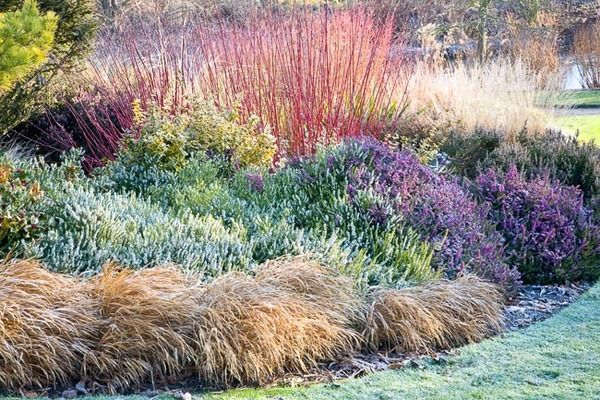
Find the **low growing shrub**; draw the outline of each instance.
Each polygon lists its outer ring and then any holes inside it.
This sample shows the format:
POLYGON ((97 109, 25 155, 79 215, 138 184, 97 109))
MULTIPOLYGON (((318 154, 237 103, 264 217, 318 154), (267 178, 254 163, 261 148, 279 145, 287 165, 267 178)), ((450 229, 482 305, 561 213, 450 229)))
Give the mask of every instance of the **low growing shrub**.
MULTIPOLYGON (((325 157, 325 168, 341 168, 342 174, 348 177, 347 190, 351 204, 364 204, 360 192, 372 193, 379 202, 362 205, 362 213, 378 224, 398 218, 420 234, 422 240, 431 244, 435 250, 432 265, 443 271, 451 277, 462 271, 471 271, 513 290, 519 284, 519 274, 504 263, 500 238, 486 219, 487 210, 483 208, 458 184, 421 164, 414 155, 407 151, 396 152, 379 142, 367 139, 348 143, 325 157)), ((304 163, 298 174, 318 193, 320 185, 314 185, 314 176, 304 163)), ((293 185, 295 191, 300 185, 293 185)))
POLYGON ((418 159, 409 152, 395 152, 376 140, 350 141, 336 148, 319 152, 315 157, 288 160, 286 167, 272 174, 259 170, 242 170, 236 173, 220 166, 220 161, 197 157, 177 171, 151 167, 127 168, 118 160, 101 173, 103 186, 121 192, 133 191, 149 197, 152 201, 178 212, 220 216, 226 224, 242 223, 251 237, 258 235, 254 254, 262 261, 268 259, 266 250, 279 242, 262 233, 265 227, 279 227, 268 231, 282 241, 286 239, 282 232, 306 231, 314 238, 339 238, 343 249, 349 250, 351 263, 343 267, 366 285, 404 286, 407 282, 422 282, 439 276, 432 266, 452 277, 462 270, 469 270, 513 289, 518 283, 518 273, 504 265, 500 238, 485 218, 486 210, 480 207, 461 186, 420 164, 418 159), (261 243, 271 243, 258 252, 261 243))
POLYGON ((554 283, 598 277, 598 267, 594 264, 599 254, 600 234, 599 226, 593 222, 592 212, 584 206, 583 197, 579 189, 552 182, 548 177, 541 176, 527 180, 513 164, 506 173, 498 173, 490 169, 479 176, 473 188, 480 200, 491 207, 489 217, 504 237, 506 246, 505 252, 511 264, 517 266, 527 283, 554 283))
POLYGON ((39 183, 28 171, 18 168, 9 160, 5 158, 0 163, 0 257, 4 257, 11 251, 19 251, 19 246, 25 241, 37 238, 41 230, 40 226, 43 222, 43 210, 45 202, 44 195, 39 183))
POLYGON ((133 102, 135 125, 132 134, 126 137, 117 129, 111 137, 116 136, 116 140, 106 141, 112 145, 104 148, 95 141, 102 140, 90 130, 84 137, 85 147, 89 150, 87 155, 93 165, 99 166, 103 161, 120 158, 116 166, 146 172, 141 176, 133 175, 131 180, 144 179, 149 173, 161 173, 180 170, 192 155, 199 153, 206 153, 223 158, 240 167, 255 166, 270 166, 276 151, 275 140, 268 127, 262 127, 257 117, 250 117, 247 122, 241 122, 235 110, 229 111, 220 111, 208 103, 197 102, 187 108, 185 112, 173 116, 158 108, 153 108, 147 112, 142 112, 138 102, 133 102), (122 144, 127 148, 116 154, 122 144))
POLYGON ((136 196, 101 193, 86 188, 69 188, 45 211, 49 215, 48 232, 38 240, 29 243, 26 250, 28 255, 42 259, 52 269, 58 271, 95 273, 110 259, 137 268, 174 263, 210 276, 215 276, 232 269, 247 268, 252 261, 252 249, 247 239, 244 227, 239 225, 225 227, 221 221, 211 216, 197 217, 189 213, 174 216, 160 207, 136 196))
POLYGON ((167 263, 175 263, 201 274, 208 280, 232 269, 247 270, 264 261, 288 254, 293 255, 308 253, 318 254, 324 262, 342 268, 358 268, 361 260, 351 255, 335 236, 304 231, 266 213, 256 215, 254 209, 229 194, 224 179, 212 178, 218 171, 209 159, 189 162, 188 167, 205 175, 193 175, 197 180, 203 176, 215 185, 203 190, 202 181, 196 185, 182 180, 186 191, 178 192, 179 175, 171 171, 164 171, 168 180, 137 195, 116 184, 110 187, 108 175, 94 179, 83 178, 81 168, 71 164, 65 164, 55 169, 43 164, 22 164, 44 183, 48 200, 44 205, 43 213, 45 221, 43 233, 34 240, 23 240, 19 248, 30 256, 40 258, 53 270, 91 274, 98 271, 106 262, 111 260, 139 268, 167 263))
POLYGON ((322 253, 328 263, 338 265, 365 284, 403 285, 406 280, 419 282, 437 276, 430 266, 433 252, 430 246, 422 242, 417 234, 394 218, 375 224, 370 214, 363 212, 363 206, 369 208, 374 199, 369 199, 365 191, 365 204, 360 206, 348 201, 347 176, 328 172, 323 160, 315 161, 314 169, 322 172, 317 181, 303 181, 292 168, 270 174, 260 169, 242 169, 237 172, 225 161, 199 154, 193 155, 180 170, 175 171, 142 163, 135 165, 122 161, 128 159, 128 148, 123 156, 100 172, 99 186, 104 189, 125 193, 133 191, 176 213, 190 213, 206 216, 212 215, 222 218, 225 224, 243 224, 253 244, 254 260, 261 262, 279 255, 307 252, 322 253))
POLYGON ((234 187, 235 193, 260 212, 288 222, 300 229, 318 232, 327 236, 334 235, 342 241, 343 246, 349 249, 356 259, 362 259, 362 267, 353 273, 368 285, 402 286, 409 282, 421 282, 438 276, 432 268, 433 249, 428 243, 424 242, 417 232, 396 215, 388 203, 368 187, 353 193, 350 186, 351 173, 342 156, 337 160, 338 150, 320 152, 315 158, 291 160, 285 169, 272 175, 264 176, 258 190, 254 176, 249 180, 247 176, 234 187))

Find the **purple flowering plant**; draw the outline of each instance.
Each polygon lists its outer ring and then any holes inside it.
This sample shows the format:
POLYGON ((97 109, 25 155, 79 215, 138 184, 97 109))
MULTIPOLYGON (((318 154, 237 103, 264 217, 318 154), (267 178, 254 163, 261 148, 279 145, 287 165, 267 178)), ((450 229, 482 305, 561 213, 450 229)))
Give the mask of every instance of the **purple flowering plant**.
POLYGON ((546 174, 528 179, 513 165, 504 173, 490 169, 481 173, 476 179, 473 189, 482 202, 490 207, 489 218, 495 225, 504 238, 506 246, 505 253, 510 263, 517 266, 522 273, 525 281, 531 283, 559 283, 568 280, 591 278, 590 274, 597 275, 598 267, 592 264, 599 254, 599 229, 593 218, 593 213, 585 207, 582 193, 578 188, 564 185, 550 180, 546 174))
POLYGON ((393 220, 418 232, 422 240, 432 245, 434 249, 433 266, 451 278, 462 272, 472 272, 504 286, 510 295, 520 283, 520 273, 505 263, 503 251, 502 237, 487 220, 488 207, 480 206, 470 193, 454 180, 439 174, 421 163, 413 153, 406 151, 396 151, 375 139, 366 138, 350 141, 329 151, 319 159, 308 159, 291 164, 297 179, 297 188, 306 187, 311 194, 305 203, 323 201, 324 197, 333 197, 324 186, 335 187, 343 184, 346 201, 371 223, 377 229, 389 228, 389 221, 393 220))

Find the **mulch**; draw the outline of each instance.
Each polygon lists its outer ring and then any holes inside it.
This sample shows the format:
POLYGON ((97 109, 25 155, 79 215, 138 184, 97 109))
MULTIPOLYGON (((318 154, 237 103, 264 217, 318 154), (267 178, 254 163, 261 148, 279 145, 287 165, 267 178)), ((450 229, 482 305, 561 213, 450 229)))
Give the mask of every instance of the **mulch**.
MULTIPOLYGON (((381 352, 373 354, 358 354, 351 358, 327 365, 321 365, 312 373, 301 376, 291 375, 278 379, 271 384, 300 385, 311 383, 325 383, 329 382, 335 385, 335 380, 357 377, 375 372, 398 369, 406 367, 413 368, 424 368, 428 364, 445 364, 450 356, 460 353, 460 348, 428 354, 385 353, 381 352)), ((506 305, 504 313, 504 323, 506 331, 513 331, 524 328, 532 324, 548 318, 563 308, 577 300, 581 294, 591 287, 590 283, 582 284, 558 285, 525 285, 520 288, 517 296, 506 305)))

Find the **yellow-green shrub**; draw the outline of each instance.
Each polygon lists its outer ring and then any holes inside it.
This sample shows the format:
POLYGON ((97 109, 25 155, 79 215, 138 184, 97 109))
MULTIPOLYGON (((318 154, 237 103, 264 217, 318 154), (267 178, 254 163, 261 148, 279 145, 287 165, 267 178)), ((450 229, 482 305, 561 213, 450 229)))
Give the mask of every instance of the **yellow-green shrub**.
POLYGON ((256 165, 261 166, 269 166, 276 152, 275 141, 269 128, 261 128, 259 118, 255 116, 249 118, 246 123, 241 123, 240 119, 235 110, 228 112, 220 112, 206 102, 196 106, 190 117, 190 144, 204 150, 208 150, 223 154, 230 152, 234 159, 242 166, 256 165))
POLYGON ((276 151, 275 140, 268 127, 262 127, 257 117, 250 118, 248 122, 242 123, 235 111, 220 111, 210 103, 195 103, 186 113, 175 116, 169 115, 157 108, 144 115, 134 102, 134 114, 140 130, 139 137, 129 139, 127 148, 120 157, 120 162, 129 157, 138 164, 158 166, 165 170, 175 171, 181 169, 192 154, 202 152, 225 157, 240 167, 255 166, 270 166, 276 151))

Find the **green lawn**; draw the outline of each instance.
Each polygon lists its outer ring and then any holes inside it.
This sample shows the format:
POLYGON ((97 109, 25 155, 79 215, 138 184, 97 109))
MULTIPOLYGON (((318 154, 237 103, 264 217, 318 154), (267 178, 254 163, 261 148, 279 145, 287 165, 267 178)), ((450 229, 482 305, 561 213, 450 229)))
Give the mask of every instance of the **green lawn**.
POLYGON ((600 90, 569 90, 561 92, 555 102, 556 106, 562 107, 575 108, 600 108, 600 90))
POLYGON ((339 382, 335 385, 321 385, 305 388, 280 388, 264 390, 237 390, 202 397, 209 399, 308 399, 312 400, 323 399, 541 399, 600 399, 600 284, 594 287, 577 302, 550 319, 534 325, 527 329, 464 348, 460 355, 452 358, 446 366, 427 365, 424 369, 407 369, 374 374, 361 379, 339 382))
POLYGON ((579 139, 585 141, 595 140, 596 143, 600 143, 600 113, 596 115, 587 115, 561 116, 556 118, 556 122, 559 127, 569 132, 579 132, 579 139))

